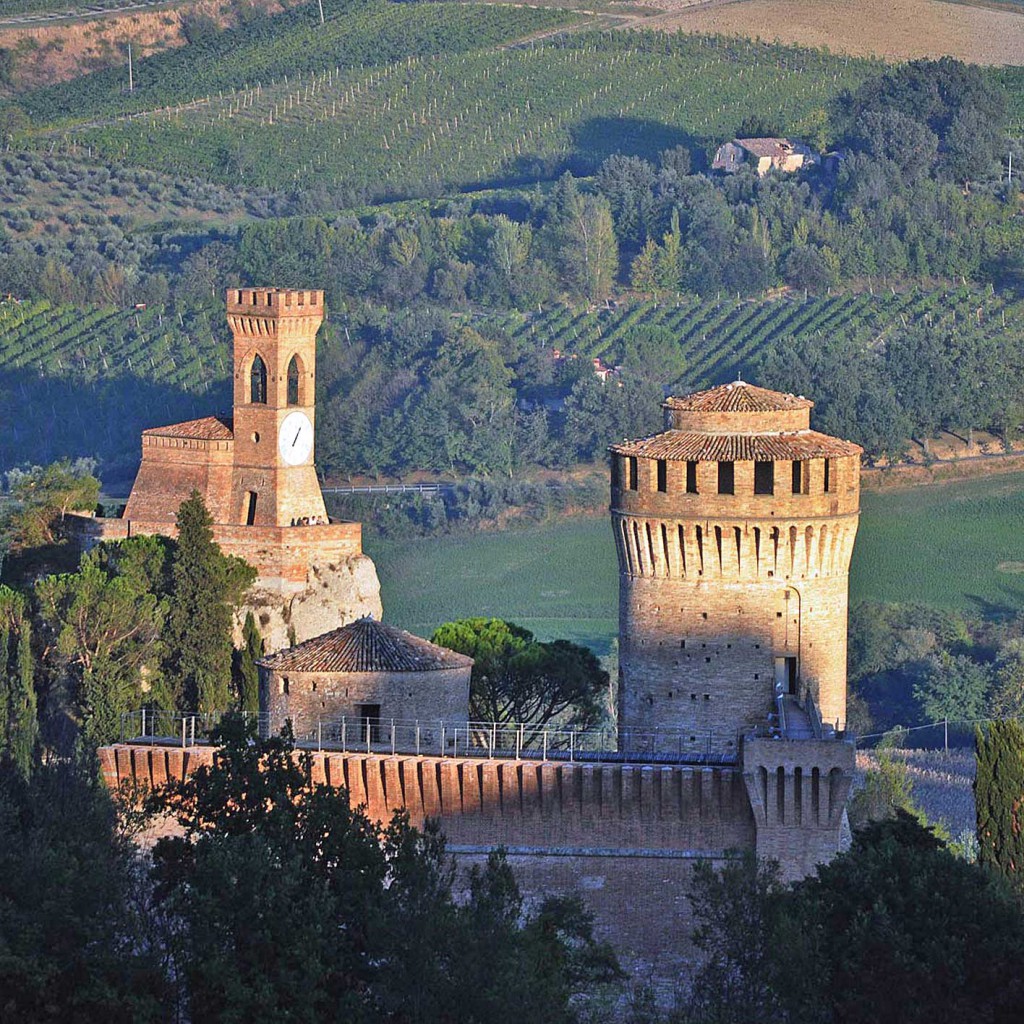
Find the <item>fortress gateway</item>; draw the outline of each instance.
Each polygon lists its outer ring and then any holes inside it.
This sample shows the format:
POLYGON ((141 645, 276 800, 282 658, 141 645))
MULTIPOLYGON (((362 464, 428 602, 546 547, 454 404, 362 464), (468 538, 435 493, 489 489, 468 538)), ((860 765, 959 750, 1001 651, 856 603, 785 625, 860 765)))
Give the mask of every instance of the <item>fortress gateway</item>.
MULTIPOLYGON (((276 725, 290 718, 298 736, 310 734, 314 780, 343 788, 378 821, 405 807, 415 825, 437 817, 460 864, 473 864, 502 844, 528 896, 577 889, 595 912, 599 932, 631 963, 667 977, 685 957, 691 920, 685 891, 694 861, 721 860, 744 848, 778 859, 787 878, 801 877, 837 851, 854 765, 854 744, 845 734, 848 569, 859 515, 859 447, 810 430, 811 401, 738 382, 666 402, 672 427, 653 437, 612 446, 611 515, 620 569, 620 663, 617 749, 596 751, 468 745, 464 719, 469 661, 387 625, 358 620, 363 612, 335 605, 328 629, 261 663, 261 703, 276 725), (415 731, 388 732, 388 715, 416 720, 415 731), (347 731, 323 727, 334 716, 353 715, 347 731)), ((313 422, 312 337, 323 311, 320 295, 262 290, 230 294, 228 309, 235 338, 235 417, 228 435, 215 439, 209 420, 145 433, 143 465, 124 521, 163 533, 172 507, 205 472, 208 502, 218 501, 218 538, 232 550, 257 552, 281 586, 298 585, 321 547, 315 538, 299 560, 291 537, 323 538, 324 549, 358 535, 326 525, 291 526, 323 515, 311 454, 289 461, 313 422)), ((128 778, 156 786, 214 758, 210 746, 185 741, 180 744, 148 737, 103 748, 99 754, 110 786, 128 778)))

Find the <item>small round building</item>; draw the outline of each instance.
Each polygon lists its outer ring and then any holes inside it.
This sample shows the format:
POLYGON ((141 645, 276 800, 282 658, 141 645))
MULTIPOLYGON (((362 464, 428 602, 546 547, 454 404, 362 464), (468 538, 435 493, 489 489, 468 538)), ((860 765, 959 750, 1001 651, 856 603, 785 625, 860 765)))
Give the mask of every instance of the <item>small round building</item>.
POLYGON ((859 516, 860 446, 810 429, 811 400, 737 382, 666 400, 672 427, 652 437, 612 445, 611 511, 620 567, 620 655, 619 728, 622 733, 674 732, 680 743, 699 746, 711 753, 737 754, 740 735, 764 724, 782 695, 790 695, 807 716, 842 731, 846 717, 848 572, 859 516))
POLYGON ((366 617, 258 660, 260 708, 267 715, 270 734, 276 734, 289 721, 297 738, 315 733, 322 724, 350 721, 354 732, 347 738, 353 741, 382 738, 391 722, 412 723, 465 722, 468 715, 470 677, 473 659, 386 624, 366 617))

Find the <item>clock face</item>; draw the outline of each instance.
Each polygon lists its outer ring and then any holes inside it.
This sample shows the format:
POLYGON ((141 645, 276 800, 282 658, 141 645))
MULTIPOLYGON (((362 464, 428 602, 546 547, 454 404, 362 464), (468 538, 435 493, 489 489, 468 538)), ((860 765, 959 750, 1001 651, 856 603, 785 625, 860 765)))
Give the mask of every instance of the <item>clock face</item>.
POLYGON ((289 414, 282 422, 279 433, 279 452, 282 459, 289 467, 305 463, 312 455, 314 435, 312 423, 304 413, 296 411, 289 414))

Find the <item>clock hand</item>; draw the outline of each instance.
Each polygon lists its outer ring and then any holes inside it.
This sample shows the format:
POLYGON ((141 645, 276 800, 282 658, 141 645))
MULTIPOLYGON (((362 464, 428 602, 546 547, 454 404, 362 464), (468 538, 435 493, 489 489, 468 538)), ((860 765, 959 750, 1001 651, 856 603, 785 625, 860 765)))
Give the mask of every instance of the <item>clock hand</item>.
POLYGON ((302 431, 301 426, 296 434, 294 439, 292 443, 292 447, 294 447, 298 440, 301 435, 302 431))

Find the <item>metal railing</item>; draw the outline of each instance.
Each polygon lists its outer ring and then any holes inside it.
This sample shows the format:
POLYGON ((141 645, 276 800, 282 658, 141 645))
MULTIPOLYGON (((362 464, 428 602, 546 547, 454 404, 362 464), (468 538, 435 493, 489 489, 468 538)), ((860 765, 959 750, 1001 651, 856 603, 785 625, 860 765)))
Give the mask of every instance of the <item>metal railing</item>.
MULTIPOLYGON (((739 735, 666 729, 652 730, 578 729, 557 724, 539 725, 521 723, 324 716, 293 724, 296 747, 307 750, 429 756, 605 762, 642 760, 647 763, 735 763, 739 752, 739 735)), ((223 715, 147 710, 122 714, 120 741, 158 745, 206 745, 223 715)), ((254 732, 263 737, 271 735, 275 725, 266 713, 243 716, 254 732)))

